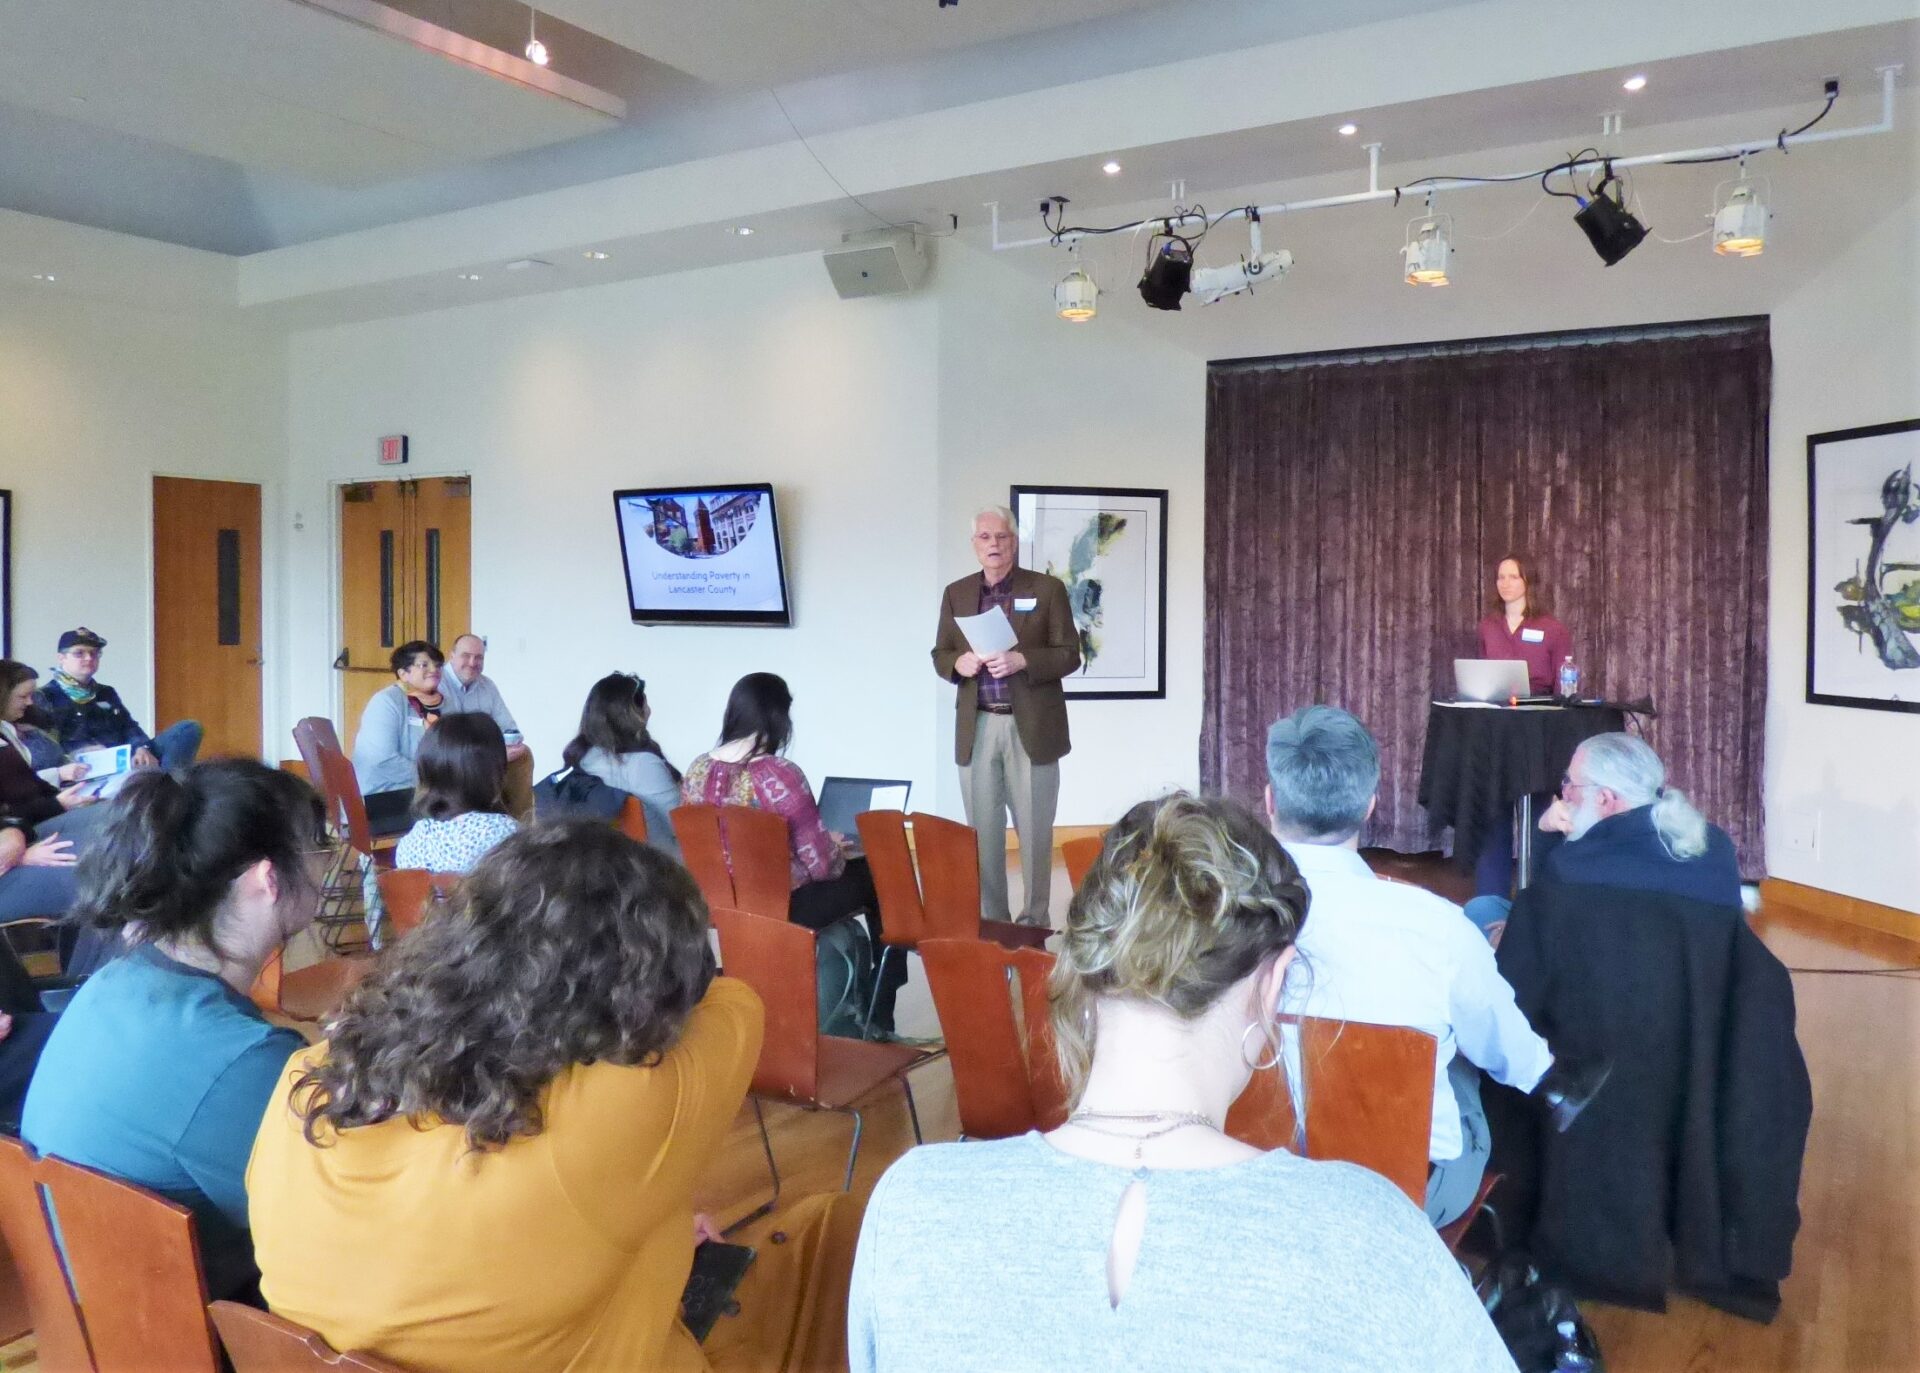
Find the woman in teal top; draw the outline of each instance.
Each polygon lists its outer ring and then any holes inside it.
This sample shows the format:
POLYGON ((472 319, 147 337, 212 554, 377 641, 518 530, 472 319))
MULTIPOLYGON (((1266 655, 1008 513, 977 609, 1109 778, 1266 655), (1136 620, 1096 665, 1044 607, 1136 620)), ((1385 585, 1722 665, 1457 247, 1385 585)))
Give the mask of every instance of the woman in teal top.
POLYGON ((315 915, 320 891, 303 863, 322 811, 306 783, 254 761, 234 759, 205 764, 177 777, 161 771, 141 773, 125 787, 81 868, 73 919, 119 936, 127 950, 86 981, 54 1028, 28 1088, 21 1134, 37 1150, 132 1181, 188 1206, 195 1215, 209 1290, 214 1297, 244 1294, 256 1283, 243 1176, 262 1115, 287 1059, 305 1043, 296 1033, 270 1026, 246 995, 268 959, 315 915))

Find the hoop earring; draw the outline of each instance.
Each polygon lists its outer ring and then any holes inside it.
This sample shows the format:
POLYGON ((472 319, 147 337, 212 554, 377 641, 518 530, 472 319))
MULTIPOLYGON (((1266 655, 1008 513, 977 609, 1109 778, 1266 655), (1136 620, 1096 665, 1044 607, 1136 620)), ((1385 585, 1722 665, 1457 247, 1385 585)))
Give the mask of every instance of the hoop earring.
POLYGON ((1253 1072, 1263 1071, 1278 1067, 1282 1054, 1282 1049, 1277 1037, 1264 1022, 1257 1020, 1248 1025, 1243 1033, 1240 1045, 1243 1061, 1253 1072), (1265 1062, 1257 1062, 1249 1055, 1247 1042, 1249 1034, 1257 1029, 1264 1035, 1271 1050, 1271 1058, 1265 1062))

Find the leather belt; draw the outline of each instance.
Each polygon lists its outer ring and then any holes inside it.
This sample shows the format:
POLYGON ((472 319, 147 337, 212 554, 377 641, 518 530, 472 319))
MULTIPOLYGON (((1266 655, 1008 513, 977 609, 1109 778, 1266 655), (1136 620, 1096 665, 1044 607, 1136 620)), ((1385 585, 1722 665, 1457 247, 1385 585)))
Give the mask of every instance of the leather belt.
POLYGON ((1001 715, 1010 715, 1014 712, 1011 705, 983 704, 978 707, 980 712, 1001 715))

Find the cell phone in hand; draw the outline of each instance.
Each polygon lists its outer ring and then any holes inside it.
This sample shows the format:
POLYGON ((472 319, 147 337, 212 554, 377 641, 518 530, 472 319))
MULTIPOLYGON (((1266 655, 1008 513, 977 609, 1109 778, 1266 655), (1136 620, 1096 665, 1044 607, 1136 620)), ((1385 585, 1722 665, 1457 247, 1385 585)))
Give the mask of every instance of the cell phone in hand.
POLYGON ((703 1341, 722 1315, 738 1309, 732 1300, 733 1294, 757 1255, 755 1248, 709 1240, 696 1246, 691 1270, 682 1297, 682 1321, 697 1341, 703 1341))

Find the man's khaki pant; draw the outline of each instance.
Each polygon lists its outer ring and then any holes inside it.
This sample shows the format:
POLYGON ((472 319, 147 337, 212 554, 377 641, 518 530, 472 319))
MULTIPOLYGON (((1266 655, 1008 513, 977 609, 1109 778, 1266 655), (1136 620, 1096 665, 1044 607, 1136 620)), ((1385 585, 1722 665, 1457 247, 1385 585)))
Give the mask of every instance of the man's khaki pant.
POLYGON ((971 764, 959 768, 967 821, 978 832, 983 919, 1009 920, 1005 828, 1009 809, 1020 841, 1024 897, 1023 920, 1048 925, 1052 868, 1053 824, 1058 798, 1059 764, 1032 764, 1019 737, 1014 716, 982 711, 977 716, 971 764))

